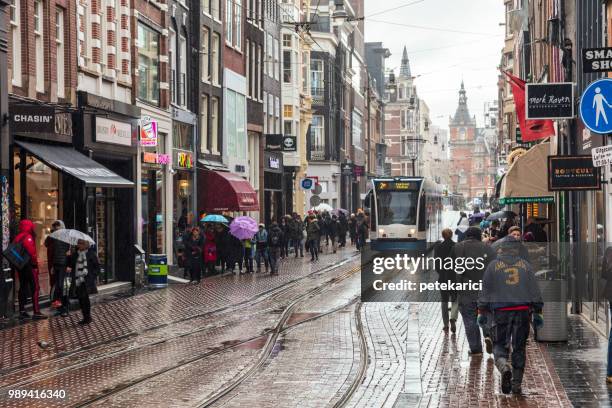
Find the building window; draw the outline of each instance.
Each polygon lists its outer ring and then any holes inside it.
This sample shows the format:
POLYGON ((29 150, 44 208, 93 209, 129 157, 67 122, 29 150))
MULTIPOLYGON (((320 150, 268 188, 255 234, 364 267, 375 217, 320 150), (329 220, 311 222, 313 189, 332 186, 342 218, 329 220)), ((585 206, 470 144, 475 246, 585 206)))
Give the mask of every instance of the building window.
POLYGON ((246 140, 247 136, 246 127, 246 101, 245 96, 228 89, 226 92, 226 108, 225 112, 227 136, 227 153, 228 157, 245 160, 246 158, 246 140))
POLYGON ((219 72, 220 68, 220 39, 218 34, 213 33, 212 40, 212 80, 213 84, 219 86, 220 84, 219 72))
POLYGON ((310 78, 309 71, 310 66, 309 61, 309 53, 307 52, 303 52, 302 55, 302 90, 304 94, 308 94, 309 89, 309 76, 310 78))
POLYGON ((201 100, 201 104, 200 131, 200 149, 202 153, 209 153, 208 146, 209 148, 209 139, 208 118, 209 104, 207 95, 203 95, 201 100))
POLYGON ((57 80, 57 94, 58 98, 65 98, 65 71, 64 66, 65 62, 64 57, 64 11, 60 8, 56 8, 56 25, 55 30, 56 52, 57 80))
POLYGON ((231 46, 233 42, 233 12, 232 14, 233 6, 233 0, 226 0, 226 6, 225 29, 226 27, 225 34, 225 41, 231 46))
POLYGON ((286 118, 292 118, 293 116, 293 105, 284 105, 283 110, 283 117, 286 118))
POLYGON ((43 2, 39 0, 34 1, 34 25, 35 47, 36 69, 36 91, 42 94, 45 90, 44 79, 44 48, 43 29, 44 31, 43 23, 43 2))
POLYGON ((401 111, 400 109, 400 127, 403 131, 404 130, 407 128, 406 119, 407 114, 406 116, 407 111, 402 109, 401 111))
POLYGON ((292 35, 290 34, 283 34, 283 47, 287 47, 288 48, 292 47, 292 35))
POLYGON ((358 111, 353 110, 352 115, 352 140, 353 146, 361 148, 362 144, 361 137, 362 139, 362 116, 358 111))
POLYGON ((283 82, 286 83, 291 83, 292 81, 292 54, 291 50, 285 50, 287 51, 283 51, 283 82))
POLYGON ((252 98, 256 100, 260 98, 256 87, 257 82, 258 62, 258 57, 257 48, 255 43, 251 42, 250 45, 251 50, 250 53, 251 64, 250 65, 251 73, 250 71, 251 89, 251 94, 252 98))
MULTIPOLYGON (((251 79, 251 61, 250 59, 251 55, 250 46, 250 42, 247 38, 245 42, 246 56, 245 60, 246 62, 246 71, 245 69, 246 77, 247 95, 248 97, 252 97, 251 79)), ((248 5, 248 0, 247 3, 248 5)))
POLYGON ((139 57, 138 61, 139 77, 139 81, 138 98, 144 101, 155 105, 159 105, 160 96, 159 83, 159 46, 160 34, 140 22, 138 26, 139 57))
POLYGON ((168 54, 170 69, 170 89, 171 103, 176 104, 178 99, 177 96, 177 87, 178 83, 177 78, 177 62, 176 39, 176 35, 174 31, 170 29, 169 34, 169 49, 168 54))
POLYGON ((464 128, 460 128, 459 133, 459 140, 461 141, 465 141, 466 139, 466 129, 464 128))
POLYGON ((21 43, 20 20, 20 0, 11 0, 10 7, 11 42, 12 44, 12 84, 15 86, 21 86, 21 43))
POLYGON ((212 13, 211 13, 213 17, 214 18, 219 21, 221 20, 221 13, 220 4, 220 0, 212 0, 212 13))
POLYGON ((259 94, 260 96, 259 100, 262 101, 264 100, 263 93, 263 87, 261 86, 262 82, 262 77, 261 68, 264 63, 263 50, 261 46, 258 46, 259 54, 259 63, 257 67, 257 82, 258 84, 257 89, 259 90, 259 94))
POLYGON ((312 119, 311 128, 311 159, 318 160, 323 160, 325 157, 325 144, 324 121, 324 117, 320 115, 313 115, 312 119))
POLYGON ((201 7, 203 12, 210 15, 210 0, 201 0, 201 7))
POLYGON ((293 135, 293 131, 292 128, 293 122, 290 120, 285 120, 284 123, 283 135, 293 135))
POLYGON ((186 95, 187 77, 186 79, 187 71, 187 54, 186 39, 184 36, 180 36, 179 41, 180 62, 179 85, 179 100, 178 102, 180 106, 186 106, 186 95))
POLYGON ((193 136, 192 131, 193 127, 189 124, 178 122, 173 122, 173 132, 172 136, 173 142, 173 148, 184 150, 193 150, 193 136))
POLYGON ((211 107, 211 117, 212 127, 210 136, 211 140, 211 150, 213 154, 219 154, 219 125, 218 127, 219 121, 219 99, 213 96, 211 107))
POLYGON ((280 47, 279 40, 275 38, 273 41, 274 53, 274 77, 276 80, 280 80, 280 47))
POLYGON ((201 43, 202 48, 200 52, 201 56, 201 63, 202 81, 208 83, 210 80, 210 70, 209 66, 210 60, 209 55, 210 57, 210 48, 209 43, 210 39, 209 34, 209 30, 202 26, 201 43))
POLYGON ((235 38, 235 44, 236 48, 241 49, 242 47, 242 0, 234 0, 235 4, 235 25, 236 29, 235 38))
POLYGON ((310 74, 311 82, 311 93, 313 97, 323 97, 324 81, 324 68, 323 61, 319 59, 312 59, 310 64, 311 70, 311 76, 310 74))

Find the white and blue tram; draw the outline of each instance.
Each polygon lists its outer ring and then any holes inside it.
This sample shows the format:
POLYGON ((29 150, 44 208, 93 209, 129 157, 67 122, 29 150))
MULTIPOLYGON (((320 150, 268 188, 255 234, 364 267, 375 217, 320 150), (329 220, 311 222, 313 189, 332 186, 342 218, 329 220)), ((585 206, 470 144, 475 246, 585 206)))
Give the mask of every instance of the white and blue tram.
POLYGON ((442 228, 443 191, 440 185, 424 178, 416 177, 373 178, 371 191, 367 194, 365 206, 370 209, 370 231, 371 249, 376 250, 425 250, 428 245, 439 240, 442 228))

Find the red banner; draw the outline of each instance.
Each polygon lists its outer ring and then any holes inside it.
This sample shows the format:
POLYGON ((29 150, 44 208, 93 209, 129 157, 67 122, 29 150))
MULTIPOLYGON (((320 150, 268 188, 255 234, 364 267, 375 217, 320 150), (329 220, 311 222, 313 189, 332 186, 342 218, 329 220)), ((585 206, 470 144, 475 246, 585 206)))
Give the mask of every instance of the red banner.
POLYGON ((512 75, 507 72, 503 71, 504 73, 509 79, 511 85, 514 98, 516 112, 518 119, 523 141, 525 142, 529 142, 550 137, 555 135, 554 125, 552 120, 526 120, 525 109, 525 86, 526 82, 519 78, 512 75))

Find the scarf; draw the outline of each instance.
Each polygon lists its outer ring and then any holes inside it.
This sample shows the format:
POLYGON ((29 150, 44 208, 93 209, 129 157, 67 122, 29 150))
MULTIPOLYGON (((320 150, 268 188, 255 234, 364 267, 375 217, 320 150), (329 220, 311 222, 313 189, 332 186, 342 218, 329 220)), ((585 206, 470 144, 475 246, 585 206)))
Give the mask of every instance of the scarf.
POLYGON ((88 273, 87 264, 87 260, 86 256, 88 251, 78 251, 78 256, 76 264, 76 269, 75 273, 76 279, 76 285, 79 286, 85 281, 85 277, 88 273))

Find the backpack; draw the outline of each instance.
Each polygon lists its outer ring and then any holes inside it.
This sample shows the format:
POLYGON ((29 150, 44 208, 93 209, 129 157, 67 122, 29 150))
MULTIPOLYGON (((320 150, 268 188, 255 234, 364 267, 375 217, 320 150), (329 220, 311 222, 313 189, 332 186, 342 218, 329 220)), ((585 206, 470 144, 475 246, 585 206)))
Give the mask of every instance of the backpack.
POLYGON ((31 257, 21 242, 13 242, 8 245, 6 249, 2 254, 5 259, 16 269, 20 271, 27 265, 31 262, 31 257))
POLYGON ((278 232, 274 231, 270 233, 270 242, 272 246, 276 246, 280 244, 280 235, 278 232))

